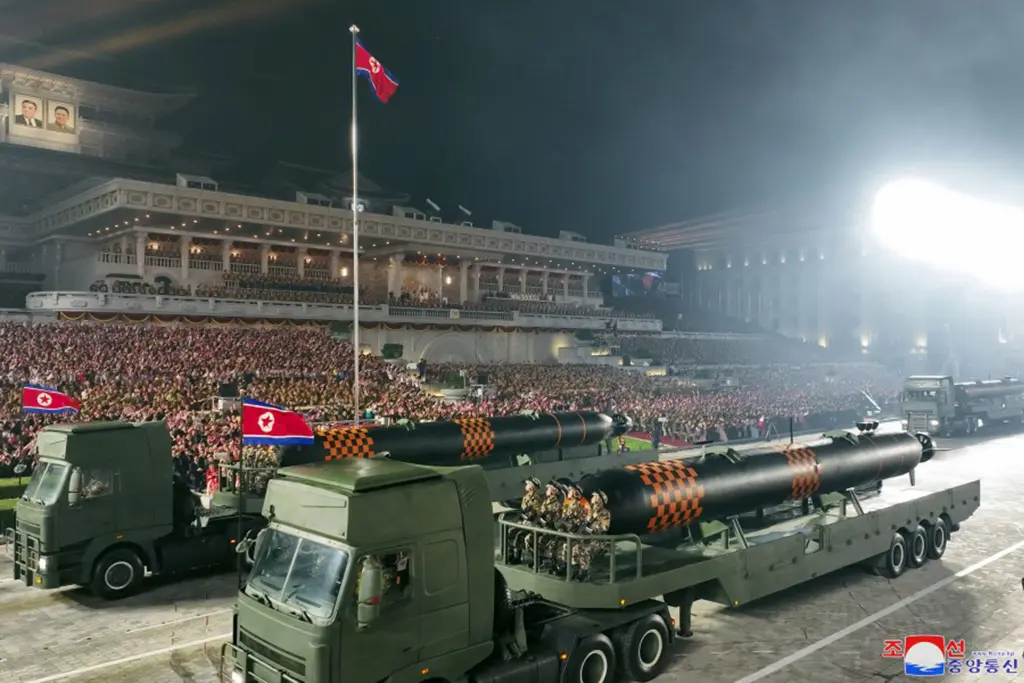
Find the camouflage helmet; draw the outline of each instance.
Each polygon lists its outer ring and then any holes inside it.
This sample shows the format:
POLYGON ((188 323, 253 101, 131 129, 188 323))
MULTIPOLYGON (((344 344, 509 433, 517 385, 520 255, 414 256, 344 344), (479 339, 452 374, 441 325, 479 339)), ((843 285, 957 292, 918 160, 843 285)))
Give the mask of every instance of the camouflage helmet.
POLYGON ((538 478, 534 477, 529 477, 531 478, 526 479, 524 483, 527 486, 531 486, 536 489, 540 488, 542 483, 538 478))
POLYGON ((606 494, 602 491, 597 490, 592 493, 591 499, 592 501, 596 499, 600 500, 602 504, 608 504, 608 498, 606 494))

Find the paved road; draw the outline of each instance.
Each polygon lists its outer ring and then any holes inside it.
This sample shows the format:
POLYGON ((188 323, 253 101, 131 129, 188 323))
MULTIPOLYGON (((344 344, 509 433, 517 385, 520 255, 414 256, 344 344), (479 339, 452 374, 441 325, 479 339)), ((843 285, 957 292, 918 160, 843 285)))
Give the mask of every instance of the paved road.
MULTIPOLYGON (((912 571, 893 582, 855 570, 843 571, 734 611, 699 603, 695 609, 694 638, 676 643, 674 664, 660 680, 666 683, 756 683, 885 682, 902 677, 902 663, 880 658, 884 640, 918 632, 966 639, 969 650, 1024 650, 1024 510, 1020 493, 1024 488, 1024 434, 979 443, 975 440, 951 440, 940 445, 959 449, 941 453, 918 470, 919 481, 930 488, 980 477, 982 481, 982 507, 954 538, 943 561, 912 571)), ((100 683, 214 683, 220 644, 230 630, 234 575, 222 575, 157 586, 149 592, 118 604, 105 604, 75 589, 43 593, 0 578, 0 681, 24 683, 100 683)), ((956 678, 1012 681, 1013 675, 964 674, 956 678)), ((0 558, 0 577, 10 576, 10 562, 0 558)))

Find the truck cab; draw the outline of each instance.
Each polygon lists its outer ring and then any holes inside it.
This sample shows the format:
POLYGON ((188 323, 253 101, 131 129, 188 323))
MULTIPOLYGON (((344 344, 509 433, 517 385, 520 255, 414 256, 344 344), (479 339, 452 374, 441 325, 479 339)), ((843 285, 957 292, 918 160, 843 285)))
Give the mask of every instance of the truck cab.
MULTIPOLYGON (((164 423, 97 422, 84 424, 51 425, 40 431, 37 440, 39 461, 16 507, 15 529, 6 531, 14 546, 14 578, 43 589, 72 584, 90 585, 93 569, 102 554, 115 546, 139 543, 139 529, 148 537, 172 530, 172 479, 171 441, 164 423)), ((122 575, 134 568, 116 562, 109 569, 111 581, 135 580, 122 575)))
POLYGON ((446 469, 444 475, 433 469, 378 458, 282 468, 269 484, 263 512, 270 525, 256 537, 251 574, 237 599, 234 637, 224 673, 233 683, 256 681, 345 681, 349 683, 457 678, 493 652, 494 526, 486 479, 477 467, 446 469))
POLYGON ((905 380, 901 400, 901 414, 906 423, 906 429, 913 433, 927 433, 933 435, 947 435, 952 432, 956 417, 954 384, 952 376, 922 376, 910 376, 905 380))

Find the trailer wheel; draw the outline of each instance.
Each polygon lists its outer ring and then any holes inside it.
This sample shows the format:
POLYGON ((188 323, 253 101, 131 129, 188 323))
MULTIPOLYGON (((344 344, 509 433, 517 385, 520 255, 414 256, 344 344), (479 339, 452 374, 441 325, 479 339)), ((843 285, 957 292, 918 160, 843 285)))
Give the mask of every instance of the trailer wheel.
POLYGON ((123 547, 114 549, 102 556, 95 566, 90 584, 93 593, 107 600, 114 600, 127 597, 137 592, 142 583, 144 572, 144 565, 136 552, 128 548, 123 547))
POLYGON ((949 537, 949 531, 948 526, 944 518, 940 517, 928 528, 928 548, 927 553, 929 558, 937 560, 943 556, 947 546, 949 537))
POLYGON ((908 565, 912 568, 919 568, 925 564, 929 559, 928 552, 929 547, 928 540, 928 535, 926 529, 921 526, 917 526, 905 536, 908 554, 907 561, 908 565))
POLYGON ((907 542, 903 539, 903 535, 897 531, 892 537, 892 543, 889 544, 889 549, 880 555, 875 566, 879 574, 888 579, 898 579, 907 568, 907 542))
POLYGON ((623 679, 645 683, 657 677, 662 673, 669 662, 668 650, 670 639, 669 630, 663 618, 658 614, 652 614, 617 630, 613 635, 618 657, 618 672, 623 679))
POLYGON ((581 640, 570 658, 565 671, 564 683, 611 683, 617 667, 615 649, 610 639, 603 634, 599 633, 587 637, 581 640))

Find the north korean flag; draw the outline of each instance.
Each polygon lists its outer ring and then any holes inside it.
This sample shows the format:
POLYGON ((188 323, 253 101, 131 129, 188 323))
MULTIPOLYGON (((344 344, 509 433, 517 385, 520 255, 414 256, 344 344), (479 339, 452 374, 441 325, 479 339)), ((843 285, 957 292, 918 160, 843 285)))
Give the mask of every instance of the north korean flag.
POLYGON ((245 398, 242 407, 242 445, 301 445, 312 444, 314 440, 312 429, 300 414, 271 404, 245 398))
POLYGON ((23 388, 23 411, 27 413, 45 413, 49 414, 72 413, 78 414, 81 403, 64 393, 49 387, 33 384, 25 384, 23 388))
POLYGON ((361 42, 357 41, 355 51, 355 67, 357 74, 366 77, 379 100, 383 103, 387 103, 397 90, 399 84, 392 74, 363 47, 361 42))

